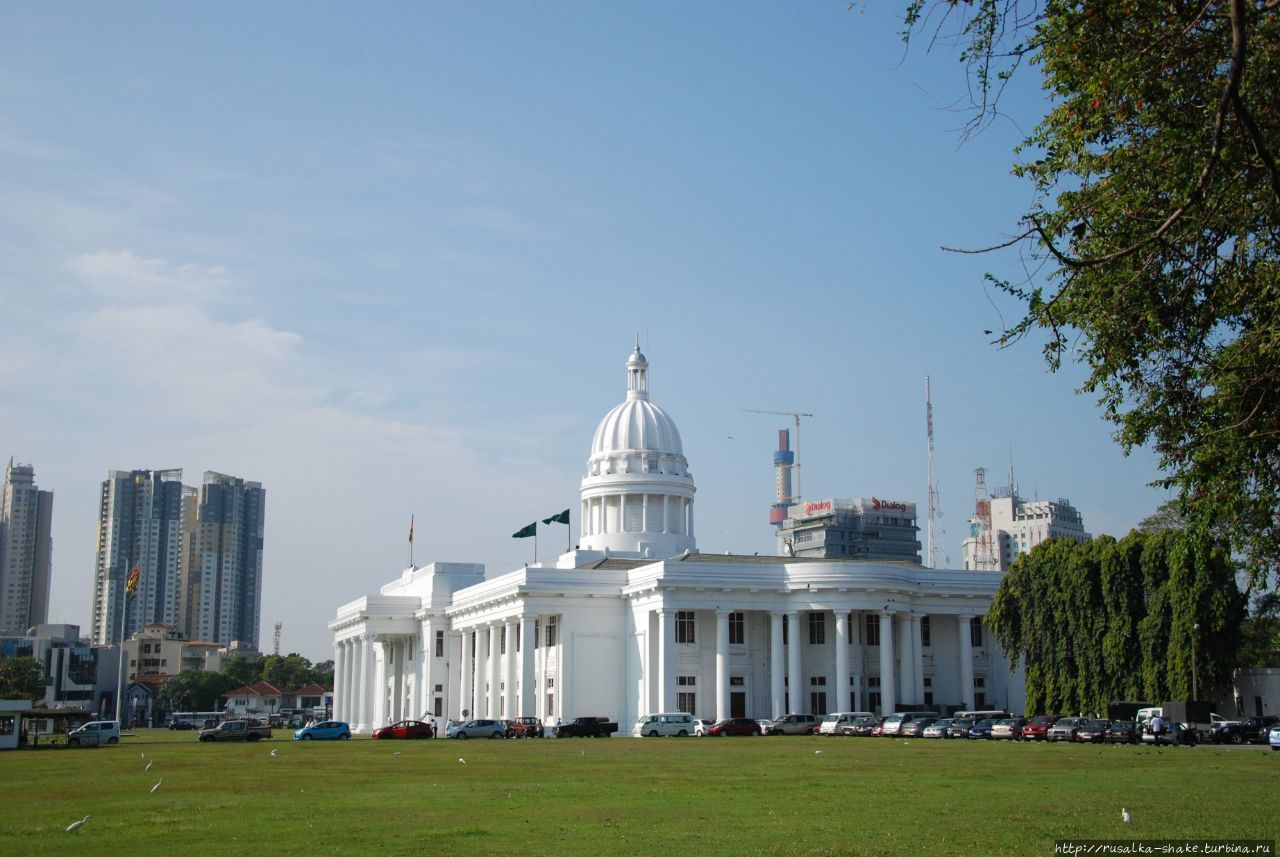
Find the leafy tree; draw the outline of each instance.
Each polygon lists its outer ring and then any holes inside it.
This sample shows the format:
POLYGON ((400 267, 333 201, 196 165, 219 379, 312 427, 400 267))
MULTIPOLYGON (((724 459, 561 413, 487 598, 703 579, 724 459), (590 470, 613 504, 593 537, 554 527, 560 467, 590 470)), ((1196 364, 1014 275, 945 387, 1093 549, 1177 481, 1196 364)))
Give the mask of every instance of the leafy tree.
POLYGON ((262 679, 283 690, 295 690, 306 685, 311 679, 311 665, 308 659, 294 652, 286 656, 272 655, 265 659, 262 671, 262 679))
POLYGON ((1018 559, 1002 581, 987 622, 1011 659, 1026 658, 1027 711, 1103 711, 1113 699, 1183 700, 1192 696, 1193 652, 1200 696, 1208 697, 1212 689, 1229 687, 1240 644, 1245 600, 1236 583, 1235 570, 1224 544, 1184 529, 1145 533, 1136 530, 1120 541, 1104 536, 1082 545, 1067 539, 1049 539, 1018 559))
POLYGON ((193 671, 191 675, 193 698, 192 704, 193 710, 204 711, 217 710, 221 708, 221 699, 229 690, 242 685, 232 683, 224 673, 214 672, 193 671))
POLYGON ((1022 144, 1014 173, 1031 181, 1037 194, 1016 235, 999 247, 1019 247, 1032 273, 1025 282, 992 281, 1026 306, 1022 319, 998 333, 1002 346, 1035 332, 1048 334, 1044 357, 1054 370, 1069 353, 1089 369, 1082 391, 1096 395, 1124 450, 1149 444, 1160 454, 1164 485, 1178 490, 1181 515, 1199 529, 1224 528, 1258 582, 1280 567, 1280 184, 1280 46, 1280 3, 1275 0, 907 0, 905 37, 958 45, 975 93, 971 132, 998 114, 1001 94, 1014 71, 1028 61, 1041 73, 1049 110, 1022 144))
POLYGON ((1250 613, 1242 628, 1243 641, 1238 662, 1239 667, 1280 667, 1280 594, 1271 591, 1257 594, 1251 605, 1250 613))
POLYGON ((44 698, 47 684, 44 667, 37 659, 26 656, 0 659, 0 698, 7 699, 27 700, 38 702, 44 698))
POLYGON ((319 684, 327 689, 333 689, 334 685, 334 677, 335 667, 333 659, 329 659, 312 665, 310 678, 309 681, 319 684))
POLYGON ((241 656, 233 659, 224 666, 223 673, 227 676, 232 688, 247 686, 262 679, 262 670, 257 661, 252 662, 241 656))
POLYGON ((197 710, 195 703, 195 689, 193 679, 194 671, 188 670, 168 678, 161 687, 157 696, 157 701, 160 707, 168 712, 197 710))

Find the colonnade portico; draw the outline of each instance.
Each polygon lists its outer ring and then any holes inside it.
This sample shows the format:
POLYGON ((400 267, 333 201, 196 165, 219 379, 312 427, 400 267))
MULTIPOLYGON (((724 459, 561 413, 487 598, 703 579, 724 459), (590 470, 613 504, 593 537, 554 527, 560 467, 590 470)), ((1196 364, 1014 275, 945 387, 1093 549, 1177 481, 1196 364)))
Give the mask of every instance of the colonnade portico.
MULTIPOLYGON (((638 613, 638 627, 652 629, 642 661, 653 674, 642 686, 640 711, 677 711, 679 693, 691 688, 678 687, 678 673, 695 670, 689 655, 677 655, 685 643, 677 641, 678 614, 690 612, 714 617, 714 637, 701 669, 713 666, 713 673, 696 680, 708 696, 699 698, 698 714, 724 719, 734 715, 730 694, 745 682, 740 674, 757 668, 748 651, 767 651, 763 676, 767 683, 767 714, 775 719, 789 713, 812 713, 815 703, 810 693, 826 694, 825 711, 873 710, 868 694, 878 689, 865 680, 878 679, 879 710, 884 713, 903 707, 932 707, 939 702, 926 702, 928 692, 938 693, 937 676, 950 675, 944 687, 947 704, 969 707, 973 704, 974 656, 970 627, 974 614, 941 613, 922 608, 841 609, 810 607, 803 609, 735 610, 725 604, 707 607, 666 603, 638 613), (754 613, 766 615, 767 648, 762 650, 757 639, 751 647, 740 637, 730 644, 730 624, 736 614, 746 615, 754 613), (936 635, 926 648, 923 627, 927 616, 954 619, 957 629, 955 654, 941 655, 936 635), (878 621, 878 635, 863 641, 864 617, 878 621), (811 614, 822 614, 823 637, 811 637, 811 614), (867 670, 863 663, 869 647, 879 666, 867 670), (639 621, 642 616, 652 616, 652 624, 639 621)), ((867 634, 873 634, 873 624, 866 620, 867 634)), ((749 715, 762 716, 757 704, 749 715)))

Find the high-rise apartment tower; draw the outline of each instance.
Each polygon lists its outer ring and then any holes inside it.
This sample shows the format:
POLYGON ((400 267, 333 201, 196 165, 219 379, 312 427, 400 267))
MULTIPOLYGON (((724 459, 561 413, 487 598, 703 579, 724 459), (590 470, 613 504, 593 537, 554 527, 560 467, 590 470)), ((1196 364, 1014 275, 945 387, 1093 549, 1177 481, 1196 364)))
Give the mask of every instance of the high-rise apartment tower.
POLYGON ((34 482, 34 468, 29 465, 14 465, 12 457, 6 467, 3 492, 0 496, 0 634, 21 634, 34 625, 47 623, 51 575, 51 538, 52 492, 39 490, 34 482))

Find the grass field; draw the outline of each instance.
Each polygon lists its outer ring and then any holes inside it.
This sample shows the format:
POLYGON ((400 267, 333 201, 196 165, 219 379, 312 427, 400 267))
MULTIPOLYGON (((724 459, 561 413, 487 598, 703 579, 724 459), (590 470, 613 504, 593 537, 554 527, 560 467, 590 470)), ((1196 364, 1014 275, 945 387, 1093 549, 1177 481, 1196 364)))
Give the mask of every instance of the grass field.
POLYGON ((296 743, 282 738, 249 745, 199 745, 192 732, 142 731, 113 748, 0 753, 0 768, 8 793, 0 820, 0 855, 156 855, 663 854, 1052 854, 1054 839, 1185 838, 1277 839, 1280 824, 1275 798, 1280 777, 1280 754, 1258 749, 1107 747, 824 737, 378 742, 368 741, 296 743), (93 819, 78 832, 66 833, 65 826, 88 813, 93 819), (1134 815, 1131 829, 1120 822, 1122 805, 1134 815))

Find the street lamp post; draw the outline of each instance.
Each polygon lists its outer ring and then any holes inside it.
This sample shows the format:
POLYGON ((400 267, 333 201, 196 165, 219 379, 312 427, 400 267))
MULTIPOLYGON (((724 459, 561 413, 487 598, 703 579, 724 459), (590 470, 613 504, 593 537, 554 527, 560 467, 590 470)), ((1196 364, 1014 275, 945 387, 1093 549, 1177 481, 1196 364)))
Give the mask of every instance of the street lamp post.
POLYGON ((1192 654, 1192 700, 1198 700, 1197 683, 1197 672, 1196 653, 1198 633, 1200 628, 1199 622, 1193 625, 1192 654))

